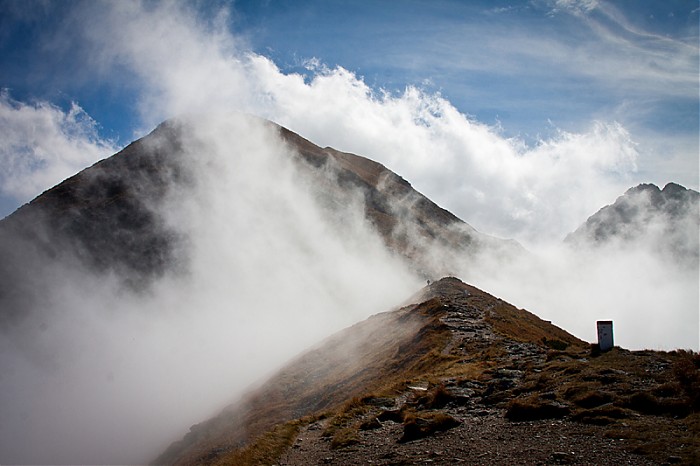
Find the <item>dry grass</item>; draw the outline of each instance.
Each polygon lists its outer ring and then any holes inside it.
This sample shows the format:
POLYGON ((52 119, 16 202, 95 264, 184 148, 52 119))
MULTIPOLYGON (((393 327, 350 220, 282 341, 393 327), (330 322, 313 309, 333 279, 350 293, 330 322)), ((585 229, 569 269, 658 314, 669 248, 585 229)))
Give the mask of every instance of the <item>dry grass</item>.
POLYGON ((676 352, 678 357, 673 366, 673 373, 675 380, 683 391, 692 410, 696 411, 700 411, 700 354, 690 351, 681 350, 676 352))
MULTIPOLYGON (((334 449, 358 443, 361 430, 373 429, 385 421, 404 423, 404 442, 452 427, 456 421, 437 411, 471 399, 458 390, 450 391, 465 381, 469 387, 483 387, 482 401, 507 410, 509 419, 523 420, 565 417, 581 423, 604 426, 609 436, 629 439, 632 446, 662 463, 669 451, 691 464, 698 456, 698 394, 700 390, 700 358, 693 352, 628 351, 617 348, 592 358, 589 345, 525 311, 516 308, 476 289, 469 288, 470 305, 487 310, 487 320, 498 334, 505 337, 485 344, 474 341, 455 348, 452 331, 441 321, 448 311, 445 301, 437 298, 373 317, 330 338, 292 363, 242 404, 206 423, 191 436, 199 443, 184 446, 209 452, 211 460, 229 461, 221 464, 266 464, 291 445, 301 424, 289 420, 311 415, 318 417, 323 413, 327 421, 324 433, 334 449), (540 353, 511 370, 514 361, 504 343, 513 340, 538 345, 540 353), (409 397, 400 409, 394 409, 392 401, 420 383, 427 384, 428 390, 409 397), (490 395, 486 392, 497 382, 509 382, 507 386, 490 395), (231 453, 232 446, 248 443, 248 447, 231 453), (510 376, 508 371, 524 374, 524 378, 510 376)), ((184 462, 203 458, 201 453, 179 456, 184 462)))
POLYGON ((358 433, 358 429, 353 427, 348 427, 336 431, 331 440, 331 448, 334 449, 342 448, 346 447, 360 443, 358 433))
POLYGON ((551 400, 543 399, 537 395, 526 397, 509 401, 506 413, 506 418, 512 421, 520 422, 521 421, 529 421, 545 419, 559 419, 569 415, 571 411, 569 407, 564 404, 551 400))
POLYGON ((404 418, 404 430, 403 435, 399 440, 400 443, 411 441, 430 436, 438 432, 445 431, 458 426, 461 422, 446 413, 440 412, 422 412, 419 414, 409 413, 404 418))
POLYGON ((626 419, 624 423, 618 423, 610 427, 604 435, 609 438, 625 439, 628 443, 630 449, 637 453, 643 454, 659 464, 669 463, 670 457, 675 457, 674 462, 679 462, 683 464, 694 465, 700 464, 700 413, 696 413, 680 420, 675 420, 665 417, 655 417, 653 422, 649 422, 649 418, 641 417, 626 419))
POLYGON ((597 390, 590 391, 588 390, 580 390, 580 387, 571 387, 572 389, 568 392, 572 402, 579 407, 586 409, 592 409, 607 404, 612 403, 615 399, 615 395, 609 392, 597 390))
POLYGON ((248 401, 250 413, 245 424, 251 432, 264 432, 274 423, 279 423, 302 415, 327 411, 340 413, 336 423, 340 424, 343 417, 353 417, 358 414, 355 410, 365 408, 367 394, 385 394, 397 389, 407 377, 413 377, 449 362, 440 360, 439 350, 449 339, 449 334, 435 314, 437 303, 427 303, 413 309, 378 315, 348 329, 326 341, 317 350, 313 350, 301 357, 268 383, 256 396, 248 401))
POLYGON ((440 409, 445 407, 449 403, 455 401, 455 397, 446 389, 444 384, 440 383, 432 389, 423 397, 418 400, 419 404, 426 409, 440 409))
POLYGON ((354 397, 346 403, 331 416, 328 424, 322 435, 325 437, 331 437, 338 444, 343 443, 340 439, 349 437, 348 432, 352 430, 356 432, 357 428, 350 428, 351 424, 356 424, 358 419, 371 410, 371 407, 366 403, 373 397, 354 397))
POLYGON ((587 424, 598 425, 608 425, 617 423, 617 420, 633 418, 636 414, 630 410, 611 405, 612 404, 608 404, 579 411, 571 417, 573 420, 587 424))
POLYGON ((498 333, 514 340, 548 346, 554 349, 565 349, 571 346, 577 348, 588 348, 588 344, 549 322, 541 319, 535 315, 523 309, 519 309, 505 302, 492 297, 483 292, 479 292, 496 301, 496 305, 492 307, 485 319, 494 329, 498 333))
POLYGON ((609 427, 606 434, 610 438, 626 439, 632 450, 645 455, 658 462, 680 461, 686 464, 700 464, 700 421, 697 400, 700 377, 700 359, 697 354, 689 351, 664 352, 650 351, 629 351, 616 348, 593 359, 584 351, 550 351, 546 361, 539 373, 530 373, 514 392, 517 397, 508 403, 508 418, 514 420, 528 420, 547 417, 547 405, 554 402, 564 404, 571 410, 570 419, 582 423, 609 427))
POLYGON ((277 425, 256 439, 249 445, 244 448, 240 449, 224 454, 217 460, 213 464, 217 466, 236 466, 271 465, 276 463, 280 457, 293 443, 301 427, 310 422, 309 418, 302 420, 297 420, 277 425))

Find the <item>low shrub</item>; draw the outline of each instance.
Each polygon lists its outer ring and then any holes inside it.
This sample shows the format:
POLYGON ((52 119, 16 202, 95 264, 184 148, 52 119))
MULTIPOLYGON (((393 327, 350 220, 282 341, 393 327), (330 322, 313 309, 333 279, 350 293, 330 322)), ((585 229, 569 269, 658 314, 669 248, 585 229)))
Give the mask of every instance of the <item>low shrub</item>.
POLYGON ((449 415, 441 412, 435 413, 421 413, 420 417, 415 415, 407 415, 404 421, 404 430, 403 435, 398 441, 402 443, 426 437, 434 434, 437 432, 449 430, 461 424, 460 421, 449 415))
POLYGON ((359 425, 359 429, 362 430, 371 430, 380 429, 382 426, 381 422, 379 421, 377 417, 373 417, 369 419, 364 421, 359 425))
POLYGON ((700 354, 690 351, 680 350, 678 353, 680 357, 673 365, 673 375, 685 393, 687 398, 689 410, 695 412, 700 411, 700 354))
POLYGON ((569 407, 559 402, 548 400, 543 400, 536 396, 534 396, 524 399, 518 399, 512 400, 509 404, 505 415, 508 420, 517 422, 524 421, 528 421, 546 419, 559 419, 568 416, 571 411, 569 407))
POLYGON ((357 397, 353 397, 345 403, 333 417, 324 431, 322 435, 325 437, 334 437, 339 430, 353 422, 359 417, 367 413, 371 408, 365 403, 365 399, 357 397))
POLYGON ((337 449, 346 447, 360 443, 360 441, 357 435, 357 430, 352 428, 344 428, 336 431, 331 440, 331 444, 330 445, 332 449, 337 449))
POLYGON ((572 400, 576 405, 588 409, 597 407, 614 401, 615 397, 611 393, 598 391, 589 391, 575 397, 572 400))
POLYGON ((669 415, 683 417, 691 413, 692 408, 687 399, 677 398, 672 398, 660 399, 649 392, 639 392, 632 395, 623 401, 621 405, 634 410, 643 414, 656 415, 669 415))
POLYGON ((649 392, 639 392, 632 395, 625 400, 624 399, 623 405, 638 412, 645 414, 652 414, 654 415, 662 413, 662 408, 660 400, 649 392))
POLYGON ((456 400, 456 397, 447 390, 444 384, 441 383, 427 392, 416 396, 413 401, 417 405, 426 409, 443 409, 447 404, 456 400))
POLYGON ((222 454, 219 458, 204 458, 200 461, 205 464, 224 465, 248 465, 275 464, 284 451, 288 449, 293 443, 302 425, 311 421, 309 419, 298 421, 292 421, 277 425, 256 439, 249 445, 245 448, 222 454))
POLYGON ((404 418, 404 410, 400 409, 393 409, 389 410, 384 410, 376 417, 380 422, 390 421, 398 423, 403 422, 404 418))
POLYGON ((556 339, 547 339, 546 337, 542 337, 542 343, 547 347, 556 350, 563 351, 567 349, 569 345, 569 344, 563 341, 556 339))
POLYGON ((584 423, 598 425, 608 425, 613 423, 620 419, 626 419, 632 417, 633 413, 626 409, 611 405, 608 405, 582 411, 572 416, 572 420, 584 423))

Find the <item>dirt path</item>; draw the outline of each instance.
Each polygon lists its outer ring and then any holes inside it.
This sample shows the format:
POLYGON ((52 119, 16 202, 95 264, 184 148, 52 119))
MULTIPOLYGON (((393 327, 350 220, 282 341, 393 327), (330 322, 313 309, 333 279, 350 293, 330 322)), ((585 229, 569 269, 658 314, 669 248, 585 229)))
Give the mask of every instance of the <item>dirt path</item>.
MULTIPOLYGON (((370 430, 357 429, 355 443, 339 448, 332 448, 331 438, 322 436, 330 420, 317 421, 302 429, 293 445, 280 459, 279 466, 304 465, 402 465, 425 464, 453 465, 458 464, 481 465, 505 464, 514 465, 573 464, 618 465, 641 465, 654 464, 646 457, 632 453, 626 448, 625 440, 606 438, 604 427, 579 423, 561 419, 515 422, 505 419, 505 407, 495 399, 489 400, 489 392, 496 394, 521 383, 526 367, 540 369, 545 362, 546 351, 534 344, 511 341, 495 334, 485 320, 489 307, 472 305, 469 292, 448 290, 441 293, 447 314, 440 320, 451 329, 452 338, 443 353, 469 354, 496 344, 505 351, 497 359, 499 369, 493 368, 491 380, 486 384, 476 381, 449 388, 464 397, 462 404, 449 404, 436 412, 450 416, 460 422, 458 426, 420 439, 402 443, 398 440, 404 435, 404 423, 388 420, 381 422, 376 419, 378 411, 370 412, 355 420, 355 425, 372 421, 370 430), (477 392, 484 396, 474 396, 477 392)), ((410 390, 394 399, 394 409, 401 408, 414 394, 410 390)), ((430 409, 418 415, 430 415, 430 409)))

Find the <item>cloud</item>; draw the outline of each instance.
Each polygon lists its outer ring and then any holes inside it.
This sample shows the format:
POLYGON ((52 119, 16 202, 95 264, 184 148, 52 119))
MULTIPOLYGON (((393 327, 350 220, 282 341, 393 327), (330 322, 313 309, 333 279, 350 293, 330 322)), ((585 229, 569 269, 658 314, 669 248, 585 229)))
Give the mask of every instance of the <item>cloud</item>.
MULTIPOLYGON (((83 39, 90 43, 90 54, 103 74, 115 69, 130 73, 142 95, 139 101, 144 127, 151 127, 167 117, 179 114, 204 113, 231 108, 272 119, 318 143, 364 155, 381 162, 411 181, 417 189, 485 232, 515 238, 531 246, 556 243, 588 216, 629 188, 638 168, 646 163, 629 131, 617 121, 593 121, 585 131, 573 132, 553 128, 552 136, 529 145, 516 138, 504 138, 500 128, 483 124, 463 114, 439 94, 426 92, 410 86, 398 94, 370 88, 358 75, 341 67, 329 67, 313 57, 306 62, 312 74, 285 74, 269 59, 247 51, 240 39, 228 33, 226 9, 208 18, 181 4, 171 2, 150 4, 120 2, 104 4, 75 11, 83 39)), ((527 43, 528 53, 552 52, 542 43, 527 43)), ((100 156, 93 151, 71 149, 70 153, 95 160, 100 156)), ((570 50, 563 45, 556 56, 570 55, 570 50)), ((51 106, 42 106, 43 112, 58 115, 51 106)), ((86 129, 80 134, 94 137, 86 129)), ((93 146, 103 144, 93 139, 93 146)))
POLYGON ((551 14, 555 14, 561 12, 567 12, 578 15, 588 13, 600 6, 600 2, 597 0, 555 0, 551 2, 552 6, 551 14))
POLYGON ((13 100, 8 91, 4 90, 0 94, 0 195, 10 196, 20 202, 26 202, 42 191, 52 186, 98 160, 115 152, 115 147, 112 142, 99 138, 97 130, 97 123, 74 101, 67 111, 46 102, 24 103, 13 100))
POLYGON ((533 53, 546 52, 552 60, 571 68, 572 73, 587 75, 618 89, 624 87, 625 92, 640 96, 650 92, 656 96, 682 96, 693 99, 697 98, 698 77, 697 72, 698 62, 697 29, 692 39, 673 30, 674 35, 654 33, 634 24, 618 9, 608 2, 593 0, 555 0, 552 11, 569 13, 575 16, 590 33, 584 40, 571 44, 565 44, 560 53, 552 53, 552 46, 535 48, 527 47, 533 53))
POLYGON ((596 121, 585 132, 568 132, 554 128, 553 136, 528 145, 517 139, 504 138, 500 129, 471 120, 438 94, 428 93, 410 86, 398 94, 370 88, 361 77, 341 67, 329 68, 313 57, 306 62, 311 74, 286 74, 265 57, 246 51, 239 39, 227 32, 225 9, 207 19, 175 2, 145 6, 135 3, 110 5, 98 15, 91 11, 85 32, 101 62, 127 67, 138 78, 142 94, 140 106, 146 128, 172 115, 231 108, 269 118, 321 144, 364 155, 383 163, 411 181, 419 190, 482 230, 532 243, 561 239, 583 219, 628 188, 638 166, 644 163, 630 133, 616 121, 596 121), (562 202, 551 202, 555 196, 562 202))
POLYGON ((250 77, 246 74, 247 52, 242 47, 241 40, 229 33, 227 27, 229 14, 227 9, 221 9, 209 18, 180 2, 160 2, 153 4, 138 2, 118 2, 90 5, 75 12, 76 20, 82 28, 80 32, 89 45, 91 61, 99 64, 100 71, 104 76, 116 69, 127 70, 128 75, 137 79, 138 103, 144 128, 151 128, 167 118, 189 112, 214 111, 234 108, 239 109, 255 97, 251 87, 250 77))
MULTIPOLYGON (((634 142, 638 138, 619 122, 629 120, 624 108, 618 107, 614 120, 598 114, 598 121, 588 123, 576 132, 547 128, 550 137, 528 142, 503 137, 500 128, 483 125, 463 115, 438 94, 431 94, 410 86, 397 95, 370 88, 361 77, 341 67, 328 68, 316 57, 307 60, 308 75, 286 74, 265 57, 247 51, 244 42, 227 31, 228 12, 224 9, 208 18, 178 3, 148 4, 131 3, 103 6, 96 11, 83 12, 84 33, 94 49, 93 54, 106 70, 117 66, 129 69, 137 77, 142 96, 139 102, 145 129, 173 115, 230 108, 270 118, 319 143, 370 156, 410 179, 419 189, 476 226, 503 236, 514 236, 528 243, 542 237, 541 226, 545 217, 564 219, 553 229, 548 228, 547 240, 565 236, 580 220, 628 188, 638 168, 647 171, 655 155, 634 142), (587 200, 582 204, 551 206, 545 193, 563 192, 557 186, 572 181, 563 177, 583 168, 581 185, 566 189, 568 197, 587 200), (491 217, 473 201, 485 196, 496 178, 507 190, 495 200, 503 205, 491 217), (550 215, 542 209, 560 209, 550 215), (601 165, 600 156, 611 165, 601 165), (574 150, 585 147, 587 154, 574 150)), ((619 40, 604 34, 572 44, 530 34, 517 28, 507 34, 483 36, 490 59, 476 60, 454 59, 456 51, 447 52, 445 63, 486 64, 488 70, 498 66, 500 73, 521 73, 535 61, 538 69, 568 69, 567 74, 603 73, 601 80, 637 91, 660 93, 697 91, 696 65, 690 55, 679 52, 661 53, 648 44, 629 40, 620 45, 619 40), (651 72, 648 63, 654 60, 661 66, 651 72), (656 60, 669 60, 667 66, 656 60)), ((583 12, 608 8, 595 2, 575 2, 583 12)), ((640 103, 635 97, 633 107, 638 115, 640 103)))
POLYGON ((429 94, 411 86, 398 95, 373 91, 356 75, 342 68, 323 69, 308 82, 298 75, 284 75, 267 59, 258 56, 253 62, 258 82, 268 96, 268 105, 263 109, 270 117, 321 144, 364 155, 383 163, 412 182, 416 188, 483 231, 532 243, 557 241, 608 200, 624 190, 636 168, 638 153, 629 133, 618 123, 594 122, 589 132, 578 134, 559 130, 554 138, 543 140, 533 147, 515 139, 503 138, 498 129, 469 119, 439 95, 429 94))
MULTIPOLYGON (((3 462, 92 464, 103 463, 141 464, 153 459, 193 424, 208 418, 291 357, 334 332, 396 305, 412 294, 422 282, 388 251, 364 217, 363 205, 349 194, 341 217, 321 205, 329 199, 318 196, 310 179, 292 163, 292 155, 275 130, 259 120, 236 113, 212 113, 187 118, 181 148, 188 184, 173 183, 165 202, 149 205, 164 223, 187 241, 178 260, 189 265, 183 273, 168 273, 144 293, 132 293, 120 286, 120 276, 99 274, 70 258, 70 251, 63 251, 59 261, 38 253, 36 299, 48 305, 28 313, 10 328, 0 327, 0 400, 3 422, 0 426, 0 456, 3 462)), ((150 140, 150 146, 158 148, 158 138, 150 140)), ((40 221, 32 225, 40 231, 40 221)))
POLYGON ((595 320, 614 320, 616 344, 629 349, 664 349, 691 348, 697 350, 699 342, 698 323, 699 289, 697 272, 673 265, 654 254, 653 245, 635 244, 635 248, 625 247, 617 242, 595 251, 573 250, 560 246, 539 250, 535 257, 525 257, 519 262, 507 264, 492 264, 487 259, 481 262, 479 268, 470 270, 472 281, 492 293, 529 310, 587 341, 596 341, 595 320))

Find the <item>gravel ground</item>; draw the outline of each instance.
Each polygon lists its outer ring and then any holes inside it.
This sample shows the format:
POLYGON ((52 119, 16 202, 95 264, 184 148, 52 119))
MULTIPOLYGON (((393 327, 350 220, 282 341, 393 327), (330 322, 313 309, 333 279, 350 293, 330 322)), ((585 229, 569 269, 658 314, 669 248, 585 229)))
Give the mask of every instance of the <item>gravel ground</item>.
POLYGON ((603 465, 640 465, 655 464, 645 457, 631 453, 625 449, 625 440, 604 438, 602 428, 561 420, 549 420, 522 422, 511 422, 505 419, 501 410, 482 410, 475 415, 460 407, 446 412, 461 421, 460 425, 448 431, 438 433, 430 437, 404 443, 398 442, 403 433, 403 425, 390 421, 381 422, 381 428, 359 432, 359 443, 344 448, 332 449, 330 439, 321 436, 325 427, 324 421, 311 424, 302 430, 292 448, 280 458, 279 465, 313 465, 332 464, 347 465, 372 464, 376 465, 429 464, 450 465, 459 464, 482 465, 505 464, 534 465, 550 464, 603 465))

